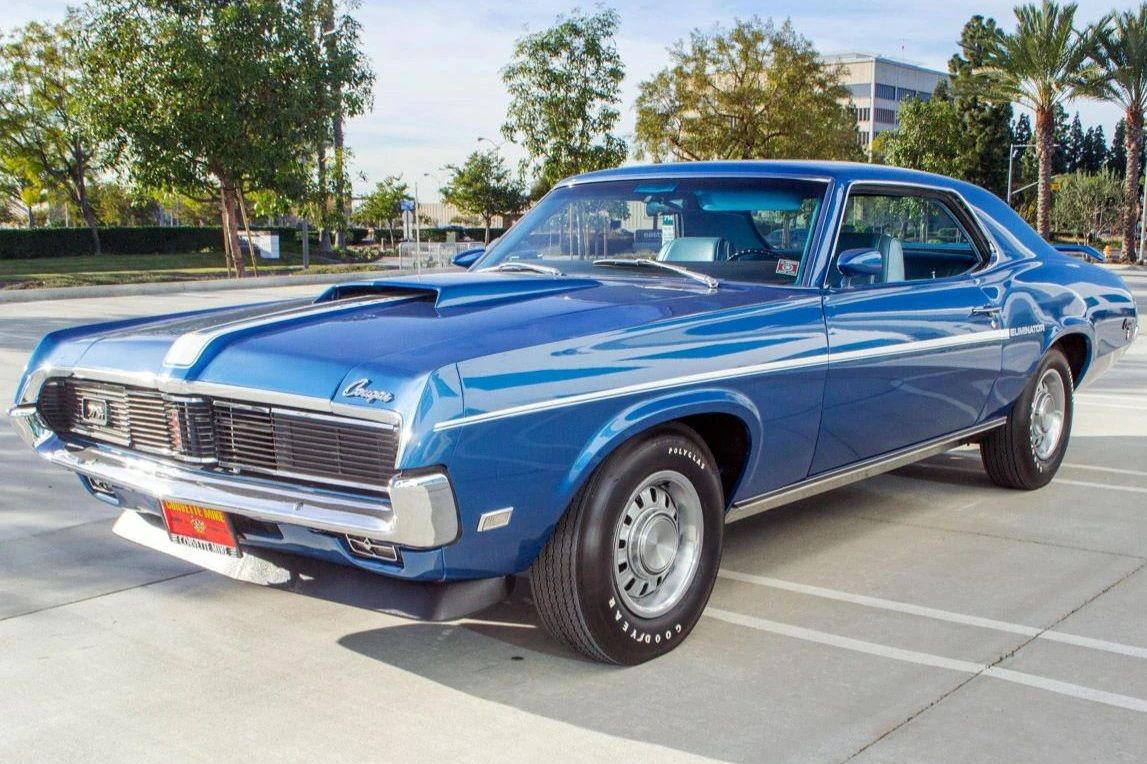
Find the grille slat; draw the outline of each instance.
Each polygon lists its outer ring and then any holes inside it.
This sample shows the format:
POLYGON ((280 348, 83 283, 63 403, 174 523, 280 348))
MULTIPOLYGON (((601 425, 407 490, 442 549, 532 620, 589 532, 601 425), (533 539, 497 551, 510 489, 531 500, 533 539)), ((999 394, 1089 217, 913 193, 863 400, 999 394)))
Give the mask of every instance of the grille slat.
POLYGON ((256 406, 239 401, 190 397, 169 397, 150 389, 83 380, 55 379, 45 384, 39 402, 40 413, 52 429, 61 434, 73 433, 152 454, 171 456, 177 460, 217 464, 219 468, 262 475, 278 475, 281 479, 383 490, 395 471, 399 431, 308 412, 256 406), (92 397, 107 404, 107 424, 84 421, 83 399, 92 397))

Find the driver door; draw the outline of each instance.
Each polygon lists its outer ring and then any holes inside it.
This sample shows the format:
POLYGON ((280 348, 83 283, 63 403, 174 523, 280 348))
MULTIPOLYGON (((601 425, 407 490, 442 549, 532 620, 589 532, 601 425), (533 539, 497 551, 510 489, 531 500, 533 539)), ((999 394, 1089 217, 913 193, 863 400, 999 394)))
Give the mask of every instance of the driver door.
POLYGON ((811 474, 824 472, 972 427, 980 421, 989 393, 1001 370, 1003 332, 999 324, 999 308, 979 286, 977 272, 988 261, 989 247, 961 200, 941 191, 903 187, 860 186, 850 189, 823 298, 830 356, 819 437, 811 474), (880 252, 881 272, 863 277, 841 273, 837 266, 841 253, 880 252))

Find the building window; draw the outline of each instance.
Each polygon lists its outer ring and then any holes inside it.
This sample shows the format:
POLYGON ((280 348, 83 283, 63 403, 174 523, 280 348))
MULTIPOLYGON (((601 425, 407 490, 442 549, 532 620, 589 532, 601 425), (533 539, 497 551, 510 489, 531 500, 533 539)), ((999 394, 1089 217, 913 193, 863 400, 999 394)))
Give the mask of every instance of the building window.
POLYGON ((891 125, 896 125, 896 113, 893 109, 879 108, 874 109, 875 122, 891 125))
POLYGON ((877 83, 875 87, 875 94, 877 98, 881 98, 889 100, 896 100, 896 89, 894 86, 877 83))
POLYGON ((871 91, 871 83, 862 83, 860 84, 848 84, 844 86, 854 98, 859 97, 867 98, 870 97, 871 91))
POLYGON ((866 147, 869 143, 869 133, 861 131, 857 133, 858 144, 862 147, 866 147))
POLYGON ((902 101, 909 98, 915 98, 918 96, 917 91, 911 89, 899 88, 897 91, 897 100, 902 101))
POLYGON ((857 122, 868 122, 871 118, 871 108, 867 107, 855 108, 857 122))

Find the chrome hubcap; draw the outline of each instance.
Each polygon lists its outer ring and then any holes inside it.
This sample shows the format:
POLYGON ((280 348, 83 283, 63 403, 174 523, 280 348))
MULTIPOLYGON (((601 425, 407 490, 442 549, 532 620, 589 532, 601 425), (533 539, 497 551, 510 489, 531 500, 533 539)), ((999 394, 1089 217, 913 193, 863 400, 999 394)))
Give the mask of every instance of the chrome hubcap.
POLYGON ((1054 453, 1062 437, 1066 408, 1067 393, 1065 383, 1059 372, 1054 369, 1048 369, 1041 377, 1034 394, 1031 407, 1031 443, 1033 454, 1041 460, 1046 460, 1054 453))
POLYGON ((639 616, 650 618, 666 613, 680 601, 692 583, 700 557, 703 532, 703 518, 699 495, 686 477, 676 471, 666 470, 651 475, 643 481, 630 497, 614 533, 614 579, 618 592, 628 608, 639 616))

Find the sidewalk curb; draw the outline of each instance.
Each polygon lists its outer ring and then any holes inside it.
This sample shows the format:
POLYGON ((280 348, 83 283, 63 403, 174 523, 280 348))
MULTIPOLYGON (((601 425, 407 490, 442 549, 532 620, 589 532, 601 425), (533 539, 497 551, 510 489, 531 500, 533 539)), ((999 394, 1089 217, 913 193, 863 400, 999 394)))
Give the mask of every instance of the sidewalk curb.
POLYGON ((269 276, 234 279, 213 279, 129 284, 101 285, 20 290, 16 289, 0 290, 0 304, 68 299, 161 294, 206 291, 218 291, 272 287, 332 284, 352 281, 384 278, 413 273, 413 270, 394 270, 362 271, 328 274, 269 276))

